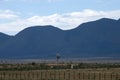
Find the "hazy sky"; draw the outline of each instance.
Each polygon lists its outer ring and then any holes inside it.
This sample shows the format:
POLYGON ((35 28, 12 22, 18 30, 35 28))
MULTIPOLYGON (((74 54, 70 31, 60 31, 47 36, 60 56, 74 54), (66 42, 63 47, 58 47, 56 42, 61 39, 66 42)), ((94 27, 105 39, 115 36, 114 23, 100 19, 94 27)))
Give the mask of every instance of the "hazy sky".
POLYGON ((82 23, 86 22, 91 21, 105 17, 107 18, 118 19, 120 18, 120 0, 0 0, 0 32, 6 33, 12 35, 16 34, 17 33, 23 29, 30 26, 37 25, 53 25, 62 29, 69 29, 74 28, 81 24, 82 23))

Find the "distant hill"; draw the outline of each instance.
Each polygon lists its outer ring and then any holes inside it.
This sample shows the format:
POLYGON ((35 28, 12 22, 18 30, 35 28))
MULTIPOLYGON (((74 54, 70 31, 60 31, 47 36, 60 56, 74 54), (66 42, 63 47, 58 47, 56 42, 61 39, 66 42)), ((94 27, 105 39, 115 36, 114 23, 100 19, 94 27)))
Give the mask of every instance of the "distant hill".
POLYGON ((10 38, 11 40, 12 36, 7 35, 3 33, 0 33, 0 49, 10 38))
MULTIPOLYGON (((56 53, 60 53, 63 58, 75 58, 100 57, 120 57, 120 20, 116 20, 104 18, 103 18, 99 20, 86 23, 84 23, 76 28, 75 29, 67 30, 62 30, 53 26, 49 25, 45 26, 35 26, 27 28, 20 32, 11 39, 7 40, 4 45, 0 48, 0 57, 3 58, 55 58, 56 53)), ((0 36, 0 42, 2 38, 0 36)))

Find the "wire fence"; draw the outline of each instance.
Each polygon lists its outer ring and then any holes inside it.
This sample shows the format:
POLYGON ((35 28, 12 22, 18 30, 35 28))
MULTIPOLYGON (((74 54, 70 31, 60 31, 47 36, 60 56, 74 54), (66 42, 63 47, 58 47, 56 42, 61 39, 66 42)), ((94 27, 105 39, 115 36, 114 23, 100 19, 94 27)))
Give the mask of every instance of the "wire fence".
POLYGON ((99 70, 92 70, 88 69, 82 70, 83 69, 79 70, 81 69, 76 70, 72 69, 66 69, 64 70, 40 70, 24 71, 0 71, 0 80, 120 80, 120 71, 118 70, 103 70, 105 69, 99 70))

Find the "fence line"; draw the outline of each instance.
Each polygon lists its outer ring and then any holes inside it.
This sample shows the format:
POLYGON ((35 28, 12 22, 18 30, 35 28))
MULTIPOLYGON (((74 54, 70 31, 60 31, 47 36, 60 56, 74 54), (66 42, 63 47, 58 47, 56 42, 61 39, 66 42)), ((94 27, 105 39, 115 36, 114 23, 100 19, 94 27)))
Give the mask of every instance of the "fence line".
POLYGON ((0 71, 0 80, 120 80, 120 71, 116 71, 112 70, 108 71, 110 70, 106 71, 108 70, 104 71, 99 71, 95 70, 97 71, 92 70, 94 71, 90 70, 92 71, 86 70, 74 70, 70 69, 68 70, 41 70, 25 71, 0 71))

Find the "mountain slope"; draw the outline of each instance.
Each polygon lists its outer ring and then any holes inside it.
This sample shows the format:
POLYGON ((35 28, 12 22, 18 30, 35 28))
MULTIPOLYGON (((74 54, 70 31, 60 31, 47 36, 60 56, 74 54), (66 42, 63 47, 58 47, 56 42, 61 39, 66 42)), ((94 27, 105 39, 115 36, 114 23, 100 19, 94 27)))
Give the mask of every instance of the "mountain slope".
POLYGON ((27 28, 20 32, 11 39, 1 48, 0 49, 0 53, 1 57, 10 58, 54 58, 57 53, 60 53, 63 58, 71 58, 90 57, 120 57, 120 35, 119 37, 120 31, 120 20, 116 20, 104 18, 99 20, 86 23, 83 24, 74 29, 65 31, 57 28, 53 26, 47 25, 49 26, 36 26, 27 28))
POLYGON ((24 58, 28 57, 26 58, 37 57, 39 58, 44 57, 50 57, 54 55, 55 52, 56 54, 59 50, 59 46, 60 48, 62 44, 60 44, 64 41, 61 39, 65 39, 63 37, 64 31, 61 30, 52 26, 48 26, 50 25, 46 26, 38 26, 27 28, 19 33, 11 40, 3 47, 0 53, 7 53, 3 56, 8 57, 24 57, 22 58, 26 57, 24 58), (11 55, 6 55, 9 54, 11 55), (6 49, 8 50, 5 50, 6 49))
POLYGON ((119 37, 120 31, 120 22, 116 20, 108 19, 104 18, 96 21, 85 23, 76 28, 77 29, 70 30, 71 36, 72 34, 71 38, 71 42, 72 46, 74 46, 73 50, 74 49, 78 49, 76 50, 75 50, 78 55, 79 53, 79 52, 85 55, 82 56, 90 56, 97 57, 95 56, 107 57, 116 56, 120 55, 119 53, 120 51, 120 35, 119 37))
POLYGON ((2 47, 8 40, 12 38, 12 36, 7 35, 3 33, 0 33, 0 47, 2 47))

